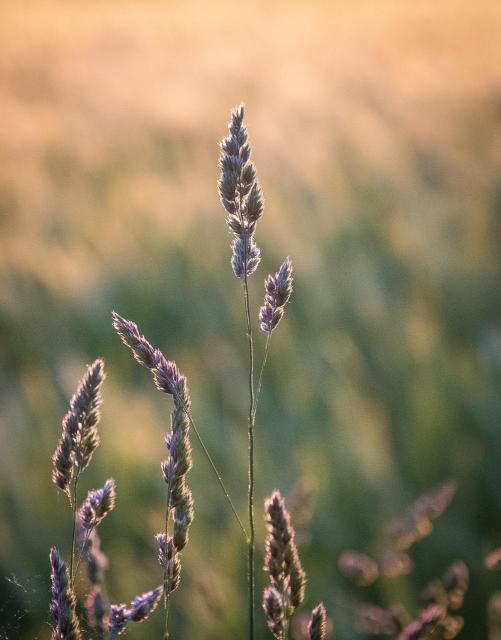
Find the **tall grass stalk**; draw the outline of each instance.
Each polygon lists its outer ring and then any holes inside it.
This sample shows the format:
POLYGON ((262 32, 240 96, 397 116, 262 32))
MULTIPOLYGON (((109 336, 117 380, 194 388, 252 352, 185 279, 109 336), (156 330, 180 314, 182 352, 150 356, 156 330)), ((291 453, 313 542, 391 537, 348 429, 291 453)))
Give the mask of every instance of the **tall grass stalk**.
MULTIPOLYGON (((255 583, 255 564, 254 560, 255 550, 254 500, 254 437, 255 419, 254 396, 254 351, 252 327, 250 315, 249 292, 247 278, 247 258, 246 259, 243 284, 246 314, 248 346, 249 352, 249 403, 248 426, 248 514, 249 526, 248 549, 248 570, 249 626, 249 640, 253 640, 254 636, 255 583)), ((247 256, 247 250, 244 254, 247 256)))

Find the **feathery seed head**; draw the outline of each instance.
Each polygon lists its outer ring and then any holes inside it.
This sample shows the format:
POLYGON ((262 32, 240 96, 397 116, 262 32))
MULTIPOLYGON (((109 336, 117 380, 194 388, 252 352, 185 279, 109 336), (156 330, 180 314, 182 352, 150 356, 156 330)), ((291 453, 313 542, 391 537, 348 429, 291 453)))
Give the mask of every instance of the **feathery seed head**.
POLYGON ((231 263, 233 271, 236 277, 243 279, 247 268, 247 275, 254 273, 259 265, 261 258, 261 254, 259 249, 256 245, 252 236, 246 238, 245 233, 240 236, 235 237, 232 244, 232 252, 231 263))
POLYGON ((186 545, 188 541, 188 531, 194 517, 193 500, 191 491, 186 487, 184 487, 181 498, 174 509, 174 516, 173 539, 174 545, 178 551, 181 551, 186 545))
POLYGON ((312 611, 311 618, 308 629, 310 640, 325 640, 327 633, 327 623, 326 610, 323 603, 319 603, 312 611))
POLYGON ((284 500, 278 491, 274 491, 272 495, 265 500, 265 519, 267 530, 265 545, 266 553, 264 563, 264 569, 269 573, 271 585, 284 595, 283 603, 291 615, 303 601, 306 581, 306 575, 302 567, 294 538, 295 534, 284 500))
POLYGON ((284 606, 282 597, 275 587, 268 587, 264 589, 263 596, 263 608, 266 616, 269 629, 278 640, 281 640, 283 636, 285 619, 284 612, 284 606))
POLYGON ((285 304, 289 301, 292 290, 293 283, 292 274, 292 264, 288 256, 282 263, 279 269, 275 275, 268 275, 265 281, 265 298, 264 303, 260 310, 259 315, 261 329, 265 332, 270 333, 277 325, 283 316, 285 304))
POLYGON ((130 348, 133 353, 135 359, 141 364, 149 369, 153 369, 157 364, 160 358, 161 354, 158 350, 153 347, 149 342, 139 331, 137 324, 120 316, 117 312, 112 311, 112 324, 123 343, 130 348))
POLYGON ((115 507, 116 499, 116 488, 114 479, 108 479, 101 489, 89 491, 87 497, 80 510, 80 517, 83 528, 87 530, 91 529, 97 526, 104 518, 115 507))
POLYGON ((159 586, 153 590, 144 593, 133 600, 131 604, 129 615, 129 619, 137 622, 145 620, 156 608, 163 593, 163 587, 159 586))
POLYGON ((158 547, 158 558, 159 564, 166 570, 166 583, 163 588, 167 588, 169 593, 173 591, 179 586, 180 580, 181 563, 179 554, 176 551, 171 537, 164 534, 166 533, 157 533, 155 537, 158 547))
POLYGON ((52 478, 55 484, 69 495, 69 486, 76 466, 81 473, 88 465, 94 452, 99 443, 97 428, 100 419, 101 387, 105 378, 104 369, 104 361, 99 357, 88 367, 71 400, 69 408, 62 421, 62 433, 52 459, 53 465, 52 478))
POLYGON ((120 635, 124 633, 129 619, 129 610, 125 604, 121 604, 117 605, 111 605, 110 611, 109 630, 111 635, 120 635))
POLYGON ((80 640, 81 636, 79 624, 76 614, 76 599, 69 582, 69 574, 68 569, 58 550, 53 547, 50 551, 51 577, 51 601, 49 609, 53 619, 54 625, 52 636, 52 640, 80 640))
POLYGON ((251 150, 248 141, 247 130, 243 123, 244 109, 242 105, 232 111, 228 136, 222 140, 220 145, 221 153, 219 163, 221 174, 218 185, 221 202, 227 213, 226 221, 230 230, 234 235, 231 263, 235 275, 239 278, 245 278, 256 270, 260 260, 260 251, 256 246, 253 238, 257 221, 262 215, 264 206, 262 192, 257 181, 256 168, 250 160, 251 150))
POLYGON ((69 488, 73 475, 73 441, 71 435, 64 429, 52 458, 53 465, 52 478, 57 487, 69 495, 69 488))

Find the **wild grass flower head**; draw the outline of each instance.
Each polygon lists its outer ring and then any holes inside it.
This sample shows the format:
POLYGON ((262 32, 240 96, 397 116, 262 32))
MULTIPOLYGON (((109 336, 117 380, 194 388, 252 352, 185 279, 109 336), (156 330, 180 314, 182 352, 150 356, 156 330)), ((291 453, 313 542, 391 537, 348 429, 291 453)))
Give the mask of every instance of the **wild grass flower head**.
POLYGON ((129 610, 125 604, 121 604, 117 605, 111 605, 110 611, 109 630, 111 635, 121 635, 125 632, 129 618, 129 610))
POLYGON ((327 633, 327 618, 325 606, 320 602, 312 611, 310 621, 308 627, 309 636, 310 640, 325 640, 327 633))
POLYGON ((101 391, 102 384, 105 378, 104 369, 104 361, 99 357, 88 368, 70 402, 69 408, 63 419, 62 426, 62 433, 52 459, 53 465, 52 477, 53 481, 62 491, 69 493, 69 486, 76 470, 80 473, 88 466, 93 454, 99 443, 99 437, 97 429, 100 418, 99 408, 102 402, 101 391))
POLYGON ((306 575, 302 567, 295 542, 295 533, 283 499, 278 491, 274 491, 272 495, 265 500, 265 518, 267 533, 265 544, 265 552, 264 568, 269 575, 271 585, 283 596, 283 605, 291 615, 303 601, 306 582, 306 575))
POLYGON ((115 481, 112 479, 108 479, 102 488, 89 491, 86 499, 80 509, 80 518, 82 526, 87 531, 99 525, 109 512, 114 509, 116 501, 116 492, 115 481))
POLYGON ((181 374, 175 362, 167 360, 159 349, 153 346, 140 332, 137 324, 120 316, 117 312, 112 311, 112 321, 113 325, 122 342, 131 350, 136 361, 143 365, 151 371, 157 389, 178 399, 179 403, 189 408, 190 402, 189 393, 185 376, 181 374))
POLYGON ((227 213, 226 223, 234 236, 232 247, 232 257, 231 262, 234 273, 239 278, 245 278, 256 270, 260 261, 260 252, 254 241, 254 235, 257 222, 262 215, 264 206, 262 192, 257 180, 255 167, 251 160, 251 149, 249 144, 247 131, 243 121, 244 117, 244 105, 240 106, 232 111, 228 136, 223 139, 220 144, 221 154, 219 163, 221 171, 218 186, 221 202, 227 213))
POLYGON ((178 587, 180 582, 181 564, 180 556, 174 545, 172 537, 163 533, 159 533, 154 536, 158 546, 158 559, 160 566, 166 570, 166 585, 163 586, 168 589, 169 593, 173 592, 178 587))
POLYGON ((265 588, 263 594, 263 608, 267 621, 268 626, 273 635, 279 640, 283 638, 285 619, 284 603, 282 597, 276 588, 272 586, 265 588))
POLYGON ((51 579, 51 596, 50 611, 54 625, 51 640, 80 640, 81 636, 80 628, 76 612, 76 599, 70 584, 68 568, 57 549, 53 547, 50 551, 51 579))
POLYGON ((125 632, 128 622, 132 621, 137 622, 141 622, 147 619, 152 612, 156 609, 163 593, 163 587, 160 586, 152 590, 144 593, 137 597, 131 602, 129 608, 126 604, 111 605, 110 611, 109 630, 111 635, 120 635, 125 632))
POLYGON ((283 316, 285 304, 289 301, 292 291, 293 284, 292 273, 292 264, 288 256, 282 263, 278 271, 273 275, 268 275, 265 281, 265 296, 264 303, 260 310, 259 315, 261 329, 267 333, 271 333, 278 324, 283 316))

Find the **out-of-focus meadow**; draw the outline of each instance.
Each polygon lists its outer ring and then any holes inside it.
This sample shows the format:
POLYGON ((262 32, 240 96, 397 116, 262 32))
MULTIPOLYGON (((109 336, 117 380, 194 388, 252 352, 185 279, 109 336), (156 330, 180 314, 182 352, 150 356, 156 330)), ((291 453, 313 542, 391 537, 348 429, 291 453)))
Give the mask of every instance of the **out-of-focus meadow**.
MULTIPOLYGON (((257 426, 257 488, 258 540, 263 540, 262 499, 278 486, 285 494, 303 480, 317 490, 313 519, 299 549, 308 575, 307 606, 324 599, 340 640, 356 637, 351 624, 353 596, 337 569, 337 557, 345 547, 370 552, 377 543, 382 524, 422 491, 449 477, 458 480, 459 492, 431 536, 412 548, 416 569, 411 577, 382 581, 358 598, 384 602, 396 595, 414 607, 423 584, 455 558, 463 558, 473 573, 465 604, 463 638, 484 638, 487 595, 501 586, 501 576, 486 574, 481 558, 501 541, 501 7, 493 1, 339 2, 19 2, 3 1, 0 25, 0 421, 0 638, 48 639, 48 549, 54 543, 68 553, 71 511, 50 480, 50 462, 66 405, 87 363, 102 354, 107 365, 100 447, 81 482, 82 490, 97 487, 110 475, 118 482, 118 506, 101 527, 102 546, 110 559, 108 589, 113 602, 125 602, 162 581, 152 534, 161 529, 165 489, 159 470, 170 405, 117 339, 109 322, 112 308, 133 319, 189 377, 195 417, 243 515, 246 507, 246 351, 241 287, 229 268, 229 239, 216 192, 218 141, 225 133, 230 108, 243 100, 266 206, 256 237, 264 260, 250 287, 255 315, 262 298, 264 276, 288 253, 295 264, 295 294, 273 341, 257 426)), ((245 545, 196 442, 190 479, 197 507, 179 590, 173 595, 171 622, 175 639, 243 638, 246 606, 245 545)), ((161 637, 160 612, 129 630, 132 639, 161 637)), ((270 638, 259 607, 259 638, 270 638)), ((258 359, 264 344, 258 335, 258 359)))

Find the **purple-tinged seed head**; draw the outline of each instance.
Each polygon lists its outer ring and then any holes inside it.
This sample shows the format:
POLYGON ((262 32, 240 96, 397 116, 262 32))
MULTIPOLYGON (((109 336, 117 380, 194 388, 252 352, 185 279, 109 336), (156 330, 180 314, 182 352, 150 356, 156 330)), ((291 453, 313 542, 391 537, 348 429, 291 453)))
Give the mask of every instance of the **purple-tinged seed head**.
POLYGON ((149 341, 140 333, 137 324, 120 316, 117 312, 112 311, 112 323, 117 333, 124 344, 132 350, 135 360, 149 369, 153 369, 157 364, 161 355, 160 351, 151 345, 149 341))
POLYGON ((159 586, 153 590, 144 593, 133 600, 131 604, 129 615, 129 619, 137 622, 145 620, 156 608, 163 593, 163 587, 159 586))
POLYGON ((283 594, 283 604, 291 615, 304 599, 306 580, 306 575, 302 567, 295 542, 295 532, 283 498, 279 491, 274 491, 272 495, 265 500, 265 519, 267 531, 265 546, 264 570, 268 572, 271 585, 283 594))
POLYGON ((242 105, 232 111, 228 135, 220 144, 221 154, 219 162, 221 173, 218 184, 219 193, 222 204, 227 213, 226 221, 230 230, 234 235, 231 264, 235 275, 240 278, 244 278, 250 275, 256 270, 260 260, 260 253, 254 242, 253 238, 257 221, 262 215, 264 206, 262 191, 258 184, 255 166, 250 160, 251 150, 248 140, 247 131, 243 122, 244 110, 242 105))
POLYGON ((102 402, 101 387, 105 377, 103 360, 98 358, 88 367, 75 392, 71 399, 69 408, 62 421, 62 433, 52 458, 53 466, 52 477, 53 481, 58 487, 69 495, 69 486, 76 466, 81 473, 88 465, 99 442, 99 437, 97 429, 100 418, 99 408, 102 402))
POLYGON ((87 497, 80 510, 80 515, 81 523, 84 529, 89 530, 99 525, 106 515, 115 508, 116 498, 116 488, 114 479, 108 479, 102 488, 95 490, 89 491, 87 497))
POLYGON ((285 617, 284 614, 284 604, 281 595, 275 587, 265 587, 263 594, 263 607, 266 617, 268 626, 273 635, 279 640, 283 637, 285 617))
POLYGON ((327 619, 325 607, 323 603, 319 603, 312 611, 310 621, 308 625, 308 631, 310 640, 325 640, 327 633, 327 619))
POLYGON ((271 333, 283 316, 285 304, 289 301, 293 289, 292 264, 290 260, 287 256, 280 266, 279 270, 273 275, 269 274, 265 281, 265 296, 264 303, 260 310, 259 315, 261 329, 267 333, 271 333))
POLYGON ((181 565, 180 556, 177 552, 174 546, 172 538, 164 533, 157 533, 155 537, 158 547, 158 560, 160 565, 166 570, 165 575, 165 582, 164 587, 170 593, 178 587, 180 582, 180 577, 181 565))
POLYGON ((109 630, 111 635, 120 635, 124 633, 126 629, 127 624, 129 620, 129 610, 125 604, 120 604, 116 605, 111 605, 110 609, 109 630))
POLYGON ((155 367, 152 371, 154 379, 157 389, 170 395, 175 395, 178 389, 181 375, 175 362, 169 361, 162 356, 155 367))
POLYGON ((57 549, 53 547, 50 551, 51 577, 51 602, 49 608, 54 624, 52 639, 57 640, 64 638, 64 640, 80 640, 81 634, 78 619, 76 615, 76 599, 69 580, 69 574, 67 566, 57 549))
POLYGON ((236 277, 243 279, 246 272, 248 276, 256 271, 261 259, 261 254, 259 249, 254 242, 253 237, 248 238, 246 242, 245 237, 235 237, 232 244, 232 252, 231 263, 233 271, 236 277))

